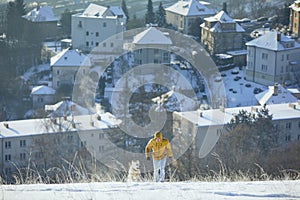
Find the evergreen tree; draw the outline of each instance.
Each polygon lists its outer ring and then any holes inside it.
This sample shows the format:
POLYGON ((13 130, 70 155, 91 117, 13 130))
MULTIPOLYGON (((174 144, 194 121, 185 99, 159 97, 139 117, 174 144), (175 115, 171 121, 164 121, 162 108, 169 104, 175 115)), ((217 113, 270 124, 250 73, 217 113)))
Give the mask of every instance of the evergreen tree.
POLYGON ((160 2, 158 9, 156 13, 156 24, 160 27, 165 27, 167 26, 166 19, 166 13, 164 8, 163 7, 162 2, 160 2))
POLYGON ((145 16, 145 23, 148 24, 153 23, 151 24, 155 23, 155 15, 153 11, 153 7, 152 0, 148 0, 147 9, 145 16))
POLYGON ((69 11, 71 10, 67 9, 61 14, 61 20, 60 18, 62 28, 63 34, 67 34, 65 35, 69 36, 71 35, 71 17, 73 13, 69 11))
POLYGON ((16 0, 8 3, 7 12, 7 37, 13 39, 22 39, 23 28, 24 26, 22 18, 23 15, 25 15, 25 5, 23 1, 24 0, 16 0))
POLYGON ((128 9, 127 8, 126 1, 124 0, 122 0, 121 5, 121 7, 123 11, 124 12, 126 17, 126 21, 128 22, 130 18, 129 17, 128 9))

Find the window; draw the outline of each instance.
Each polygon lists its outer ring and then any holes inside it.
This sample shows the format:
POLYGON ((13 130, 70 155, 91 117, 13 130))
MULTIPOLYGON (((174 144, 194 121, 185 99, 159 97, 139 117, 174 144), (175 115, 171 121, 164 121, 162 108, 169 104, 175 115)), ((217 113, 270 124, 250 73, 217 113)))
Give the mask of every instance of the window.
POLYGON ((106 43, 104 41, 103 46, 104 47, 106 47, 106 43))
POLYGON ((89 42, 87 40, 86 44, 87 48, 89 46, 89 42))
POLYGON ((60 81, 57 81, 57 87, 61 86, 60 85, 60 81))
POLYGON ((99 32, 96 32, 95 36, 96 34, 96 37, 99 37, 99 32))
POLYGON ((81 145, 82 149, 84 147, 86 147, 86 141, 81 141, 81 145))
POLYGON ((284 58, 284 55, 282 55, 281 59, 283 62, 284 58))
POLYGON ((286 139, 285 137, 286 142, 290 141, 291 139, 291 135, 286 135, 286 139))
POLYGON ((26 153, 20 153, 20 160, 26 160, 26 153))
POLYGON ((289 66, 287 64, 286 68, 286 72, 289 72, 289 66))
POLYGON ((111 48, 114 47, 114 43, 110 43, 110 46, 111 48))
POLYGON ((289 54, 286 55, 286 60, 289 60, 289 54))
POLYGON ((300 122, 298 122, 298 128, 300 128, 300 122))
POLYGON ((99 139, 103 139, 104 138, 104 134, 102 133, 99 134, 99 139))
POLYGON ((103 27, 106 27, 107 25, 105 21, 103 24, 103 27))
POLYGON ((95 45, 96 47, 99 46, 99 42, 96 42, 95 45))
POLYGON ((168 59, 169 61, 169 54, 166 52, 164 52, 163 55, 163 60, 167 61, 168 59))
POLYGON ((262 53, 262 59, 267 60, 268 58, 268 54, 264 53, 262 53))
POLYGON ((10 167, 6 168, 5 169, 5 173, 7 174, 11 174, 11 172, 12 172, 10 167))
POLYGON ((56 72, 58 76, 60 73, 60 71, 58 70, 56 72))
POLYGON ((81 28, 82 26, 82 21, 79 21, 78 27, 81 28))
POLYGON ((67 137, 67 141, 70 142, 74 141, 73 140, 73 135, 68 135, 67 137))
POLYGON ((87 30, 86 32, 86 36, 89 36, 89 32, 87 30))
POLYGON ((262 71, 267 72, 268 68, 267 65, 262 65, 262 71))
POLYGON ((298 141, 300 141, 300 133, 298 136, 298 141))
POLYGON ((8 154, 6 155, 5 156, 5 160, 6 162, 11 161, 11 156, 12 155, 8 154))
POLYGON ((26 145, 26 140, 20 140, 20 147, 25 147, 26 145))
POLYGON ((287 122, 289 123, 286 123, 286 129, 291 129, 291 122, 287 122))
POLYGON ((99 147, 99 152, 103 152, 104 150, 104 146, 102 145, 100 146, 99 147))
POLYGON ((6 149, 10 149, 11 147, 11 141, 6 141, 5 143, 5 147, 6 149))

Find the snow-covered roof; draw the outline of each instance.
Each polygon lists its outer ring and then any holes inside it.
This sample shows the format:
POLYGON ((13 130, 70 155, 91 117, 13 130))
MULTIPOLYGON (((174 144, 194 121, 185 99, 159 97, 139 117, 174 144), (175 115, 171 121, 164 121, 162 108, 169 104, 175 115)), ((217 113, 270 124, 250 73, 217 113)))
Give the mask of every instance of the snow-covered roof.
POLYGON ((207 7, 202 3, 196 0, 179 0, 178 2, 167 8, 164 10, 169 11, 180 15, 187 16, 203 16, 214 15, 215 13, 215 12, 207 7))
MULTIPOLYGON (((209 28, 211 32, 226 32, 230 31, 241 32, 245 32, 245 30, 237 23, 225 12, 223 10, 221 11, 215 15, 211 17, 204 18, 204 21, 209 22, 215 22, 214 26, 209 28), (221 24, 227 24, 225 23, 235 24, 235 30, 223 30, 221 24)), ((205 23, 202 23, 201 26, 203 28, 207 28, 205 23)))
POLYGON ((41 85, 42 86, 37 86, 32 89, 31 94, 32 95, 54 95, 56 92, 56 90, 52 88, 47 86, 41 85))
POLYGON ((269 89, 256 95, 255 96, 255 97, 260 104, 261 105, 268 104, 266 105, 273 104, 292 103, 297 102, 298 99, 286 88, 279 84, 278 83, 277 95, 274 95, 276 86, 269 86, 269 89))
POLYGON ((117 6, 111 6, 107 7, 99 5, 92 3, 84 10, 85 11, 81 14, 78 14, 84 17, 98 17, 96 18, 107 17, 126 18, 126 16, 124 12, 121 7, 117 6))
MULTIPOLYGON (((198 127, 205 127, 215 125, 224 125, 230 122, 231 119, 242 110, 252 113, 256 114, 263 106, 250 106, 246 107, 225 108, 223 112, 221 109, 205 110, 198 111, 178 112, 174 112, 178 115, 192 122, 193 123, 198 125, 198 127), (202 116, 200 118, 200 112, 202 116)), ((294 118, 300 119, 300 106, 298 103, 294 103, 295 109, 290 106, 290 104, 277 104, 267 105, 267 109, 268 109, 270 114, 274 117, 271 119, 275 120, 292 119, 296 119, 294 118)))
POLYGON ((106 7, 92 3, 84 10, 84 13, 83 11, 82 15, 87 16, 95 16, 99 17, 105 15, 103 14, 107 11, 107 7, 106 7))
POLYGON ((88 109, 84 108, 81 106, 69 100, 64 100, 59 102, 54 105, 45 105, 45 110, 48 111, 52 111, 50 115, 49 113, 49 117, 60 117, 74 115, 86 115, 91 113, 88 109))
MULTIPOLYGON (((246 43, 247 46, 253 46, 266 49, 277 51, 279 50, 283 50, 288 49, 284 47, 282 42, 295 42, 295 46, 292 48, 300 48, 300 44, 296 42, 293 39, 289 38, 283 34, 276 31, 271 31, 251 41, 246 43), (278 38, 278 34, 280 34, 280 38, 278 38)), ((293 47, 288 47, 291 48, 293 47)))
POLYGON ((52 7, 48 6, 41 6, 43 7, 38 7, 29 12, 28 14, 22 17, 30 21, 35 22, 47 22, 58 21, 58 20, 55 16, 53 12, 52 7))
POLYGON ((66 119, 62 119, 55 121, 57 122, 52 122, 50 118, 36 119, 19 120, 13 121, 5 121, 5 124, 9 124, 7 129, 2 122, 0 125, 0 138, 13 137, 19 137, 26 136, 43 134, 52 133, 66 132, 73 131, 85 131, 94 130, 105 129, 116 126, 120 124, 120 120, 116 119, 111 113, 103 113, 105 114, 85 115, 69 117, 66 119), (72 125, 72 123, 75 124, 75 129, 72 125), (94 121, 93 125, 92 126, 91 121, 94 121), (98 119, 98 116, 100 116, 101 120, 98 119))
POLYGON ((140 33, 135 36, 134 37, 133 43, 136 44, 158 44, 167 45, 171 45, 172 43, 171 39, 169 38, 162 32, 156 28, 154 27, 150 27, 144 31, 140 33))
POLYGON ((296 0, 293 4, 289 6, 289 7, 295 11, 300 12, 300 8, 299 4, 300 6, 300 1, 298 0, 296 0))
POLYGON ((72 49, 68 48, 66 49, 65 49, 56 55, 51 58, 50 62, 50 66, 73 66, 71 67, 90 66, 91 64, 90 59, 85 55, 78 50, 76 49, 72 49))

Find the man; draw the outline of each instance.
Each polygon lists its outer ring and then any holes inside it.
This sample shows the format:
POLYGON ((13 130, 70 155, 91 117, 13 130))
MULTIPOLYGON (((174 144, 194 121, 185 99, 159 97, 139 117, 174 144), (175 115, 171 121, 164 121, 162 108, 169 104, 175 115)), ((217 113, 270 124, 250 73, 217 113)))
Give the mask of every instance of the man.
POLYGON ((147 160, 150 160, 150 152, 152 149, 152 154, 154 170, 154 179, 157 183, 159 181, 164 182, 165 175, 165 171, 166 159, 167 155, 168 155, 170 159, 173 156, 171 146, 168 140, 162 137, 162 133, 161 132, 157 132, 154 134, 154 138, 150 139, 150 140, 146 146, 145 149, 146 156, 147 160))

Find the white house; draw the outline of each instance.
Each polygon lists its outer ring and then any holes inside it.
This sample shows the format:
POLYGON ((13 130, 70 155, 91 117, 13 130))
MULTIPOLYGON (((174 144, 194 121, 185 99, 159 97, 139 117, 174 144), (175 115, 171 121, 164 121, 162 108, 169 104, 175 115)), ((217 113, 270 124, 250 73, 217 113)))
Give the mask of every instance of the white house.
POLYGON ((32 89, 31 94, 33 106, 34 109, 41 108, 43 108, 45 104, 53 103, 54 99, 54 96, 56 92, 56 90, 47 86, 41 85, 43 86, 37 86, 32 89))
POLYGON ((203 19, 210 16, 214 15, 215 13, 212 9, 208 8, 206 4, 203 3, 196 0, 179 0, 179 1, 169 7, 165 8, 166 14, 166 21, 171 24, 177 29, 183 33, 185 34, 189 34, 190 32, 190 28, 193 24, 195 20, 199 18, 203 19))
POLYGON ((264 85, 273 85, 276 83, 284 83, 295 82, 299 81, 300 73, 300 44, 295 41, 295 40, 288 37, 283 34, 276 31, 272 31, 266 34, 247 43, 247 59, 246 76, 247 80, 255 82, 264 85))
POLYGON ((76 78, 76 74, 78 70, 81 66, 87 67, 91 66, 91 63, 89 58, 78 50, 77 49, 67 48, 59 53, 55 56, 51 58, 50 64, 52 71, 52 80, 53 84, 52 85, 54 89, 58 88, 62 85, 71 85, 71 87, 74 83, 76 78))
POLYGON ((133 44, 134 49, 136 49, 134 52, 134 61, 135 65, 139 65, 151 63, 160 64, 169 64, 170 62, 170 52, 169 52, 163 49, 168 49, 172 44, 172 42, 170 38, 161 31, 158 29, 154 27, 150 27, 145 30, 135 36, 134 36, 132 44, 133 44))
MULTIPOLYGON (((112 6, 106 7, 98 5, 91 3, 85 10, 83 13, 76 14, 72 16, 71 34, 72 40, 72 44, 73 48, 77 48, 85 51, 89 51, 94 48, 99 46, 101 42, 114 35, 120 33, 125 30, 126 21, 126 17, 123 11, 120 7, 112 6)), ((111 43, 105 45, 111 46, 115 44, 111 43)))

